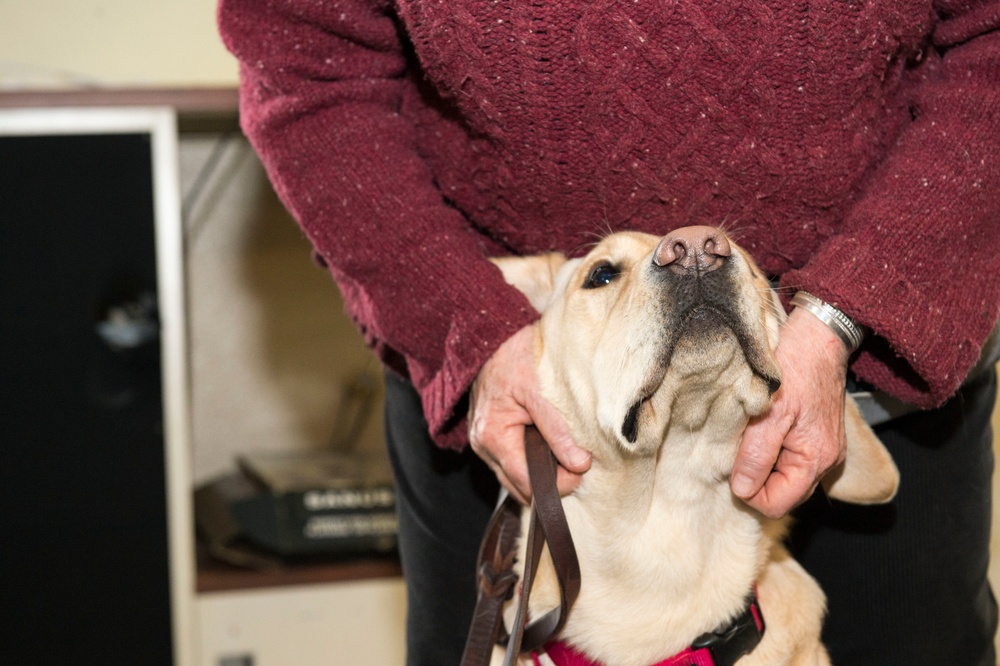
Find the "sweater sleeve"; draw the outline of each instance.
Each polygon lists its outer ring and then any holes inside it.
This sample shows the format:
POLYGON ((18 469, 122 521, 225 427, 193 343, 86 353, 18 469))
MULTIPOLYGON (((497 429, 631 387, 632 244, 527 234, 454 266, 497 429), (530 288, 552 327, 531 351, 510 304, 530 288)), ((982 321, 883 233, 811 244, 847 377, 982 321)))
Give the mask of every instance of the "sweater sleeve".
POLYGON ((396 21, 387 0, 348 0, 320 3, 309 0, 220 0, 218 19, 222 39, 241 62, 241 122, 284 204, 295 217, 341 288, 350 315, 383 362, 408 376, 421 395, 431 434, 440 445, 461 448, 466 441, 462 401, 483 363, 508 336, 538 317, 522 295, 508 286, 484 254, 485 243, 459 212, 447 205, 417 151, 414 128, 399 110, 414 84, 396 21))
POLYGON ((955 392, 975 362, 1000 312, 1000 2, 993 0, 958 0, 939 3, 934 42, 924 62, 909 72, 914 78, 906 84, 909 118, 890 154, 871 177, 868 187, 847 216, 840 233, 829 239, 808 265, 783 277, 785 287, 804 289, 839 307, 873 330, 852 365, 856 375, 879 388, 924 408, 940 404, 955 392))

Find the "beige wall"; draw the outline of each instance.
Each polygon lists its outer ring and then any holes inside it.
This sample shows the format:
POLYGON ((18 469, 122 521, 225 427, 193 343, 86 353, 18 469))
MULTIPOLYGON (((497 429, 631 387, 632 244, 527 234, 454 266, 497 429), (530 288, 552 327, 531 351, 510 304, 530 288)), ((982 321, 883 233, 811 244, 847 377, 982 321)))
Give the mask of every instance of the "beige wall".
POLYGON ((0 0, 0 91, 25 87, 74 86, 153 86, 186 87, 236 85, 238 67, 217 36, 215 20, 215 0, 0 0))

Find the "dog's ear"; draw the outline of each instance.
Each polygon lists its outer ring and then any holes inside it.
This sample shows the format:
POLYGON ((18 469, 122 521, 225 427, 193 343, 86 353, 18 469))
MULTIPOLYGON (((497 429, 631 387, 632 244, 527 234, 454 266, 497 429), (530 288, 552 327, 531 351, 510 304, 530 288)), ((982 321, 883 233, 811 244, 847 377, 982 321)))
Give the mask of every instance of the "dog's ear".
POLYGON ((890 502, 895 495, 899 484, 899 472, 888 451, 865 421, 853 398, 846 396, 845 421, 847 440, 845 460, 827 474, 821 482, 828 497, 856 504, 878 504, 890 502))
POLYGON ((567 260, 565 256, 559 253, 521 257, 510 257, 492 258, 491 261, 500 268, 506 281, 524 294, 536 310, 542 312, 548 304, 554 288, 557 273, 567 260))

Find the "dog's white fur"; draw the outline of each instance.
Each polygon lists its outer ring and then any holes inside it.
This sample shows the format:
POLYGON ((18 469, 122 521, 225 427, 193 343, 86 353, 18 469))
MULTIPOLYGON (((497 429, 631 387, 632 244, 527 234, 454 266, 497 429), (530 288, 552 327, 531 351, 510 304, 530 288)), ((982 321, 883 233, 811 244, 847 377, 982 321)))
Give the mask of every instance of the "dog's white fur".
MULTIPOLYGON (((819 636, 826 599, 816 583, 782 547, 786 521, 768 520, 731 495, 728 481, 740 437, 750 417, 766 412, 779 371, 773 352, 785 312, 750 257, 733 242, 725 284, 732 294, 732 311, 743 330, 743 343, 730 327, 671 319, 676 290, 664 286, 663 269, 651 265, 658 238, 630 232, 608 236, 583 258, 567 260, 560 255, 495 260, 508 281, 523 292, 541 313, 536 359, 544 394, 566 417, 577 442, 591 450, 593 463, 577 490, 562 501, 580 560, 582 589, 560 637, 606 666, 648 666, 683 650, 699 635, 719 628, 742 611, 747 594, 755 583, 767 628, 760 646, 739 661, 739 666, 773 666, 830 663, 819 636), (618 276, 604 287, 583 288, 597 265, 613 266, 618 276), (633 440, 626 435, 625 419, 638 403, 633 440), (676 339, 667 363, 664 358, 667 341, 676 339)), ((858 503, 886 502, 894 495, 899 477, 890 457, 849 400, 847 459, 823 482, 829 496, 858 503)), ((546 552, 529 599, 533 616, 558 604, 558 589, 546 552)), ((713 314, 702 308, 693 319, 710 320, 713 314)), ((503 662, 499 648, 492 663, 503 662)))

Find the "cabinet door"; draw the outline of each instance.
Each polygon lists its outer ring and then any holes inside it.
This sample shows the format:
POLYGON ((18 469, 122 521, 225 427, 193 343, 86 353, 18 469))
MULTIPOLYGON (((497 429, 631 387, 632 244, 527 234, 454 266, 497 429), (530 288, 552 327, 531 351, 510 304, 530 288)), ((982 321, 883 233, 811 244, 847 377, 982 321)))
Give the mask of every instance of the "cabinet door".
MULTIPOLYGON (((179 349, 165 343, 175 337, 178 297, 164 291, 162 258, 170 255, 160 244, 159 225, 172 224, 180 232, 179 219, 163 219, 158 197, 177 197, 176 188, 157 192, 159 170, 177 168, 158 160, 159 133, 173 131, 169 112, 0 112, 0 436, 0 522, 3 526, 0 617, 6 639, 0 642, 0 664, 186 664, 179 618, 190 614, 176 584, 191 576, 176 519, 169 509, 186 472, 166 445, 184 448, 186 424, 171 411, 179 396, 166 380, 179 349)), ((175 498, 182 513, 186 504, 184 493, 175 498)), ((180 265, 179 243, 173 261, 180 265)))

